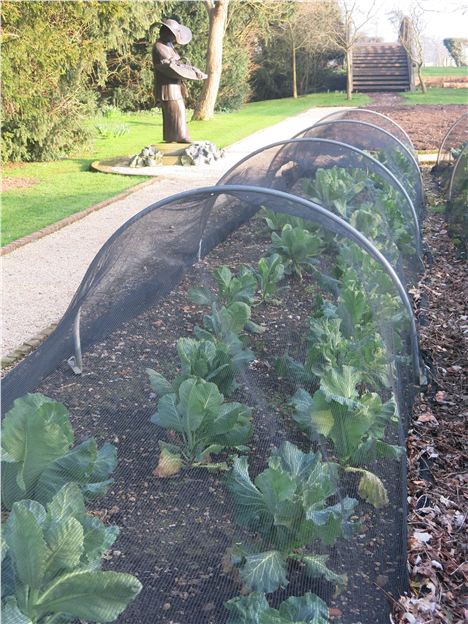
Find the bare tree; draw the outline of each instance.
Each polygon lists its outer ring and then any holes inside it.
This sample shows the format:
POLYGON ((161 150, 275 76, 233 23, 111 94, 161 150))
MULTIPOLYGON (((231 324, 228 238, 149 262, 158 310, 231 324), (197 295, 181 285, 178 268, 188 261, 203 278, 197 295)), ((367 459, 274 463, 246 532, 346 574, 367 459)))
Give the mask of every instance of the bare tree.
POLYGON ((346 61, 347 73, 347 99, 352 100, 353 82, 353 67, 352 58, 353 50, 362 36, 363 30, 376 15, 380 7, 380 3, 375 0, 371 2, 367 10, 361 10, 359 0, 338 0, 341 16, 341 21, 331 26, 330 33, 332 40, 336 46, 344 52, 346 61))
POLYGON ((297 57, 298 51, 303 50, 318 52, 323 51, 329 47, 333 32, 335 32, 340 21, 336 0, 310 0, 306 2, 292 2, 289 10, 284 16, 280 28, 285 32, 290 48, 293 86, 292 93, 293 98, 298 98, 297 57))
POLYGON ((245 27, 239 35, 239 46, 251 45, 259 29, 263 31, 263 36, 267 35, 271 25, 281 21, 285 11, 286 0, 203 0, 208 14, 209 23, 206 70, 208 77, 204 83, 200 97, 194 111, 193 119, 200 120, 207 120, 213 117, 222 74, 223 62, 223 47, 224 37, 233 13, 237 11, 242 11, 245 22, 245 27))
POLYGON ((390 12, 390 19, 394 25, 398 29, 399 37, 399 41, 406 51, 410 61, 416 69, 421 90, 424 94, 428 91, 422 74, 422 70, 424 63, 424 50, 423 39, 426 26, 425 17, 425 9, 417 2, 413 2, 404 13, 401 9, 395 9, 390 12))
POLYGON ((198 120, 207 120, 213 117, 216 100, 218 94, 222 71, 223 45, 228 10, 229 0, 204 0, 208 14, 209 22, 209 26, 206 70, 208 77, 204 83, 201 94, 193 115, 193 119, 198 120))

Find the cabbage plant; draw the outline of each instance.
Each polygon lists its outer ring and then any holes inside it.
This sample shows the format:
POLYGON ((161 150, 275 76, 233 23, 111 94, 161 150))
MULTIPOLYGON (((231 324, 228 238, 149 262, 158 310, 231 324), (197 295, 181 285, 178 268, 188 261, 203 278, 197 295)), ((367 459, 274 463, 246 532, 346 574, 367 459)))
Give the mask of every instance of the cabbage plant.
POLYGON ((395 402, 393 398, 384 403, 377 393, 360 393, 358 389, 362 384, 362 378, 359 371, 349 366, 344 366, 337 370, 332 369, 322 376, 319 390, 312 396, 305 390, 299 389, 292 398, 291 403, 295 409, 293 418, 314 442, 320 435, 331 442, 336 456, 343 467, 350 472, 356 472, 360 474, 359 494, 377 508, 388 504, 387 492, 381 480, 373 473, 360 467, 378 459, 398 459, 404 448, 384 442, 387 425, 398 422, 395 402))
POLYGON ((65 483, 74 482, 78 484, 86 498, 92 498, 104 494, 112 481, 109 477, 116 465, 117 459, 115 446, 106 443, 98 450, 96 441, 92 437, 73 447, 74 436, 67 409, 64 405, 41 394, 37 393, 26 395, 16 400, 2 422, 2 503, 8 510, 16 500, 31 499, 44 504, 51 500, 65 483))
POLYGON ((249 268, 245 266, 241 267, 236 277, 227 266, 222 266, 213 271, 213 275, 216 285, 216 294, 212 293, 209 289, 202 287, 197 287, 189 289, 188 294, 189 298, 195 303, 203 305, 210 305, 216 301, 228 306, 235 302, 242 302, 251 305, 254 303, 254 298, 257 287, 257 282, 255 276, 249 268))
POLYGON ((91 622, 113 622, 137 595, 142 587, 138 579, 129 574, 110 571, 100 571, 103 553, 110 548, 118 535, 117 527, 104 525, 98 518, 86 514, 83 495, 76 483, 69 483, 61 488, 46 507, 34 500, 24 500, 14 503, 2 533, 2 623, 7 624, 55 624, 80 620, 91 622))
POLYGON ((319 226, 312 221, 298 217, 295 217, 284 213, 280 213, 263 208, 259 214, 264 220, 270 230, 276 232, 281 232, 284 226, 288 224, 292 227, 298 227, 313 232, 317 232, 319 226))
POLYGON ((279 254, 285 267, 285 274, 295 274, 302 280, 304 270, 309 270, 315 267, 316 263, 315 257, 319 255, 323 248, 323 240, 318 233, 312 233, 300 227, 296 227, 286 224, 279 235, 274 231, 271 236, 271 245, 270 250, 274 253, 279 254))
POLYGON ((326 566, 328 556, 311 552, 310 547, 316 541, 331 547, 340 537, 350 537, 354 528, 350 518, 358 501, 348 497, 339 499, 337 464, 323 462, 320 453, 304 453, 290 442, 284 442, 280 448, 274 450, 268 461, 268 468, 262 472, 252 482, 246 457, 237 457, 227 480, 227 486, 231 494, 235 517, 238 523, 245 526, 256 536, 249 544, 237 544, 230 553, 231 564, 237 568, 244 584, 251 590, 263 593, 270 593, 288 584, 288 561, 297 561, 304 565, 307 574, 311 577, 321 576, 340 587, 346 583, 346 577, 336 573, 326 566))
MULTIPOLYGON (((159 465, 156 470, 156 476, 169 476, 178 472, 183 465, 194 466, 210 466, 211 454, 217 454, 226 448, 242 448, 252 434, 251 409, 240 403, 224 403, 224 398, 216 385, 199 378, 189 378, 181 383, 177 392, 164 395, 159 401, 156 412, 151 418, 151 422, 176 434, 178 438, 178 444, 160 443, 161 453, 159 465)), ((228 468, 223 463, 211 467, 228 468)))
POLYGON ((198 377, 214 383, 225 396, 230 394, 237 388, 236 376, 254 357, 252 351, 242 348, 233 350, 223 341, 210 336, 210 340, 200 340, 189 338, 180 338, 177 343, 177 350, 180 361, 180 372, 172 383, 159 373, 151 369, 146 369, 149 376, 151 386, 155 393, 161 396, 170 393, 177 393, 182 382, 191 377, 198 377))
POLYGON ((281 603, 278 609, 270 608, 264 593, 254 592, 246 596, 239 597, 229 600, 225 605, 231 614, 227 624, 329 624, 329 612, 326 603, 317 596, 309 592, 299 597, 291 597, 281 603))

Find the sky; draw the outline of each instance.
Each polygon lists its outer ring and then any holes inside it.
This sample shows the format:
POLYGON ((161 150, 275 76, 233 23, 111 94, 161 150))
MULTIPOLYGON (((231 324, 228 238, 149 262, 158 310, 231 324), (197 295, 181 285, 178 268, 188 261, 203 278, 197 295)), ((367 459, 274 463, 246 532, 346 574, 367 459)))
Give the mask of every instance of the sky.
MULTIPOLYGON (((468 38, 468 3, 461 0, 419 0, 418 4, 424 9, 424 19, 426 26, 423 34, 428 37, 441 40, 445 38, 456 37, 468 38)), ((410 11, 411 5, 415 4, 414 0, 376 0, 376 16, 365 29, 366 34, 381 37, 386 41, 396 41, 397 37, 395 29, 388 17, 389 12, 394 8, 398 8, 404 11, 410 11)), ((374 0, 357 0, 357 4, 362 11, 368 11, 374 0)))

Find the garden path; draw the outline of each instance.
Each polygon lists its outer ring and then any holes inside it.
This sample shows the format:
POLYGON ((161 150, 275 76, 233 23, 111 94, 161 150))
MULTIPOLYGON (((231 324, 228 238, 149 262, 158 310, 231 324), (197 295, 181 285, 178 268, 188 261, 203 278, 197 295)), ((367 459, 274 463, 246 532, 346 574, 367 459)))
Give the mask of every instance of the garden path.
POLYGON ((194 188, 212 185, 236 162, 253 151, 276 141, 289 138, 338 108, 323 107, 310 109, 270 127, 257 132, 226 148, 226 157, 213 166, 188 168, 165 167, 163 176, 155 178, 154 182, 59 230, 9 253, 2 258, 2 277, 3 285, 1 354, 5 356, 51 324, 57 322, 64 313, 86 270, 96 254, 113 232, 135 214, 149 205, 171 195, 194 188))

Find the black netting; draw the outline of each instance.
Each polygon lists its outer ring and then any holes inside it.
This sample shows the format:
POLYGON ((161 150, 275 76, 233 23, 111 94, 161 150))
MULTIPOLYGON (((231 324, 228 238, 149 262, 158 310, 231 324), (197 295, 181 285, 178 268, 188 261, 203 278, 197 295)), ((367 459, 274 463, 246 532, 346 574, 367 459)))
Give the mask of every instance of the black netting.
POLYGON ((136 574, 144 586, 139 596, 119 618, 120 623, 211 624, 242 621, 235 615, 250 604, 260 611, 269 605, 275 609, 293 597, 326 613, 329 606, 344 624, 373 624, 389 620, 390 599, 406 589, 406 487, 404 446, 410 406, 420 373, 417 340, 410 302, 395 270, 370 241, 342 219, 310 201, 275 190, 249 186, 219 186, 181 194, 148 207, 126 223, 107 242, 92 263, 65 316, 46 342, 5 377, 3 388, 3 411, 27 391, 41 392, 68 405, 78 441, 90 435, 117 445, 119 461, 108 494, 92 503, 98 515, 110 514, 122 532, 105 567, 136 574), (73 353, 79 329, 84 371, 75 376, 64 359, 73 353), (241 598, 248 588, 258 591, 241 598))
POLYGON ((416 151, 410 138, 404 129, 392 119, 381 113, 372 110, 357 108, 352 108, 345 110, 339 110, 331 113, 320 119, 318 123, 339 120, 351 120, 367 122, 385 130, 393 135, 415 155, 416 151))
POLYGON ((465 113, 449 128, 441 143, 438 153, 437 162, 437 166, 441 171, 446 167, 454 164, 459 156, 461 152, 468 142, 468 113, 465 113))
POLYGON ((453 167, 448 189, 447 214, 450 234, 455 240, 455 242, 466 258, 468 248, 468 215, 467 211, 468 203, 468 146, 464 146, 453 167))
POLYGON ((356 147, 376 158, 390 170, 406 189, 420 217, 422 217, 424 208, 424 195, 421 175, 417 161, 413 153, 393 135, 382 128, 370 123, 345 119, 332 121, 320 121, 313 126, 297 134, 296 138, 320 138, 334 140, 356 147))
POLYGON ((236 164, 220 179, 219 184, 246 184, 281 190, 314 201, 349 222, 379 249, 394 267, 404 284, 414 283, 422 267, 419 224, 415 209, 407 193, 395 176, 377 160, 355 147, 335 141, 322 139, 291 139, 261 148, 236 164))

